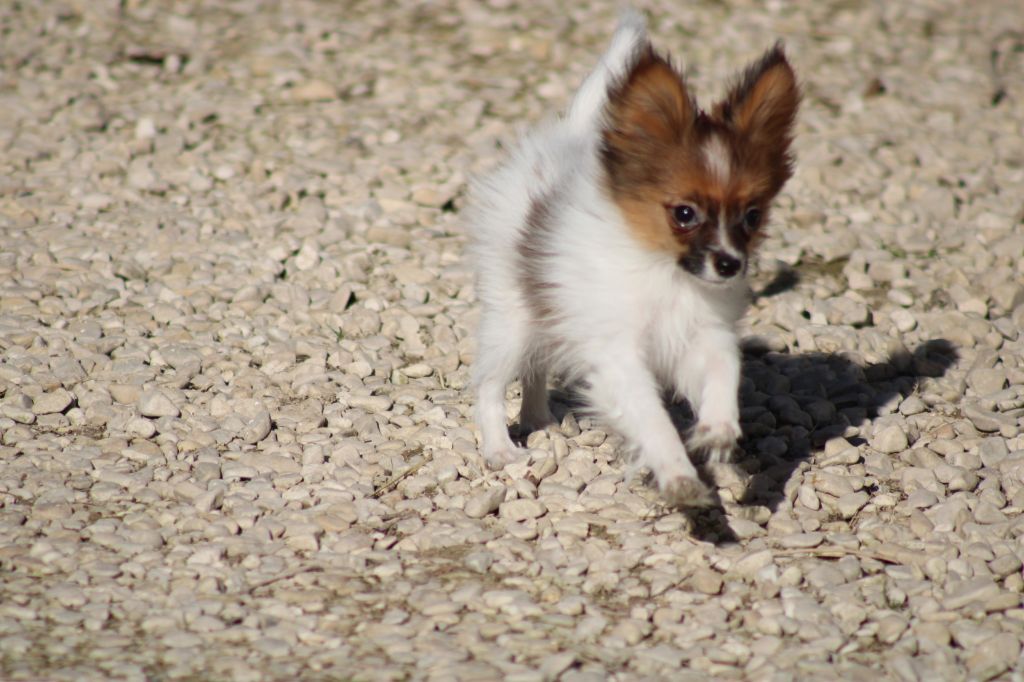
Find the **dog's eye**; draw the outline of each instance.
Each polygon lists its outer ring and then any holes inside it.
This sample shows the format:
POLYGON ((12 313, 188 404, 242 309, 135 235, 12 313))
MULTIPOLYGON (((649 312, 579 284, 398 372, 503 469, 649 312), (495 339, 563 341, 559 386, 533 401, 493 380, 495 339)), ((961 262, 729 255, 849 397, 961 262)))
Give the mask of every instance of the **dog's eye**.
POLYGON ((672 207, 671 211, 672 217, 678 228, 684 231, 688 231, 697 227, 700 221, 699 212, 693 206, 683 204, 672 207))
POLYGON ((747 210, 744 216, 743 222, 746 229, 751 232, 755 230, 760 226, 762 219, 762 214, 761 210, 755 207, 752 207, 747 210))

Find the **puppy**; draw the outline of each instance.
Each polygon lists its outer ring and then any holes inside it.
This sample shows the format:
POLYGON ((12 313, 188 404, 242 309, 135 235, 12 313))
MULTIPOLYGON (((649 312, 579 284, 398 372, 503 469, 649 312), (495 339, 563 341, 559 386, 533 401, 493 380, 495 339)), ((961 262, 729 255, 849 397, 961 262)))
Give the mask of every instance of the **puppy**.
POLYGON ((640 466, 650 469, 667 503, 681 507, 710 505, 714 497, 702 482, 661 399, 664 387, 690 402, 698 419, 688 446, 711 462, 729 461, 740 435, 738 397, 740 362, 736 324, 750 297, 745 278, 751 253, 763 237, 771 203, 792 173, 791 141, 800 95, 795 75, 779 44, 752 63, 711 111, 700 110, 679 71, 648 42, 642 15, 625 13, 606 53, 579 89, 566 115, 526 135, 502 167, 475 185, 468 215, 482 312, 474 371, 475 415, 487 464, 497 469, 526 453, 511 441, 506 424, 505 394, 508 383, 518 377, 522 385, 521 427, 525 433, 552 422, 547 400, 546 378, 552 373, 581 387, 586 406, 624 437, 640 466))

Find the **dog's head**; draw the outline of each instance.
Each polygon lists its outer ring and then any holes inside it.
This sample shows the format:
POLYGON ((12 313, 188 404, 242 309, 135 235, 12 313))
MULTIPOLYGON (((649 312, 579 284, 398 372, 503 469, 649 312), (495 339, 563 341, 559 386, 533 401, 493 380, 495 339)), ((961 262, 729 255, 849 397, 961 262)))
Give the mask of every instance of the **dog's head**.
POLYGON ((635 236, 649 247, 670 253, 684 270, 708 283, 725 283, 745 274, 750 254, 762 238, 771 202, 792 174, 793 160, 790 148, 800 95, 796 79, 780 45, 776 45, 741 75, 725 99, 706 112, 698 108, 683 79, 670 62, 647 47, 623 80, 611 88, 601 149, 608 190, 635 236))

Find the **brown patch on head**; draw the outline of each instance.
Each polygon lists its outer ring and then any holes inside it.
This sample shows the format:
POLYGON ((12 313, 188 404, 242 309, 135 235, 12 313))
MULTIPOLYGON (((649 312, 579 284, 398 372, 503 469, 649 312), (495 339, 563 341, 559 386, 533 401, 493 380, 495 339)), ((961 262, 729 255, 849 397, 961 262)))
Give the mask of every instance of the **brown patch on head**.
POLYGON ((693 125, 697 109, 690 97, 682 79, 668 62, 649 48, 641 57, 626 79, 609 94, 608 123, 603 133, 602 157, 609 176, 612 192, 618 196, 633 194, 642 187, 660 183, 662 179, 665 151, 684 143, 693 125))
POLYGON ((668 61, 648 48, 625 80, 611 92, 607 126, 603 134, 602 159, 608 175, 609 189, 637 238, 652 249, 670 251, 681 257, 687 248, 666 226, 666 199, 664 186, 681 156, 690 146, 697 110, 683 80, 668 61))
POLYGON ((733 248, 748 252, 762 239, 759 229, 743 230, 743 219, 750 207, 760 210, 763 224, 771 201, 792 173, 792 158, 789 150, 799 95, 795 77, 779 45, 748 68, 726 98, 707 113, 698 109, 682 77, 669 62, 650 49, 643 54, 624 81, 611 89, 601 152, 608 190, 636 238, 651 249, 669 253, 681 262, 702 257, 698 252, 719 247, 725 238, 733 248), (673 208, 685 204, 698 208, 702 221, 683 229, 673 217, 673 208))
POLYGON ((682 257, 687 252, 687 245, 675 239, 671 231, 664 229, 665 215, 665 208, 654 200, 632 199, 621 199, 618 204, 628 225, 632 228, 635 237, 652 249, 673 253, 678 257, 682 257))
POLYGON ((610 147, 628 153, 635 153, 652 144, 670 143, 678 140, 678 136, 692 124, 696 108, 687 91, 685 84, 668 60, 656 54, 652 49, 648 48, 638 61, 627 78, 612 96, 614 104, 610 112, 612 120, 606 139, 610 147))

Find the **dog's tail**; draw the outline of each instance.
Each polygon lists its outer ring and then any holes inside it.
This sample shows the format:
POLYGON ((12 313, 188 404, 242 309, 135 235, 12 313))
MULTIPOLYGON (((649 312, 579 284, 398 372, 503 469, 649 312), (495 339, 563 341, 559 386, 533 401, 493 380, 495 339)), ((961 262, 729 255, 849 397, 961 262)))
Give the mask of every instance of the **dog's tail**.
POLYGON ((602 119, 608 99, 609 90, 625 78, 640 57, 649 46, 646 31, 646 21, 643 15, 635 9, 627 9, 622 14, 610 44, 597 66, 583 82, 571 104, 566 119, 571 129, 581 134, 594 130, 602 119))

